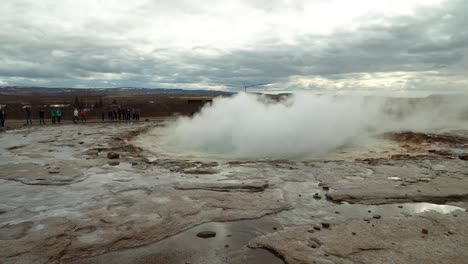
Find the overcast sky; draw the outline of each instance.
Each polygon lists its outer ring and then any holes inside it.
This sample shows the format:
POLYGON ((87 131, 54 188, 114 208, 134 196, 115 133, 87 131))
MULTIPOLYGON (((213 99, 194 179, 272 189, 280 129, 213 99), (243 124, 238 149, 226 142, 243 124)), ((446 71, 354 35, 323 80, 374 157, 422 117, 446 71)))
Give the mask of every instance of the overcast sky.
POLYGON ((468 1, 460 0, 241 0, 230 1, 210 0, 197 1, 179 0, 0 0, 0 85, 15 85, 65 87, 101 87, 196 88, 237 90, 245 84, 272 83, 257 89, 273 91, 308 90, 337 93, 374 93, 395 94, 468 92, 468 1))

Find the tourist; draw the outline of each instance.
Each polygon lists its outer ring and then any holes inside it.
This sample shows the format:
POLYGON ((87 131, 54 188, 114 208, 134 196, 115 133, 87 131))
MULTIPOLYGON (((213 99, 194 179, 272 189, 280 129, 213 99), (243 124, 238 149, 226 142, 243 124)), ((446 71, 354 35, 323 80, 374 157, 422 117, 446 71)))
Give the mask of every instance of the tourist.
POLYGON ((136 112, 135 108, 132 108, 131 111, 131 118, 132 120, 136 120, 136 112))
POLYGON ((136 110, 136 120, 139 121, 140 119, 141 110, 142 109, 138 108, 136 110))
POLYGON ((2 129, 5 125, 6 116, 6 112, 4 108, 0 108, 0 127, 2 127, 2 129))
POLYGON ((75 108, 73 113, 74 119, 73 117, 73 121, 75 124, 78 123, 79 119, 79 113, 77 108, 75 108))
POLYGON ((121 107, 118 107, 118 111, 117 109, 118 115, 118 119, 119 121, 122 120, 122 111, 121 107))
POLYGON ((32 124, 32 115, 30 107, 25 107, 26 117, 26 125, 27 125, 31 126, 32 124))
POLYGON ((39 117, 40 125, 45 125, 45 112, 43 108, 40 108, 39 113, 39 117))
POLYGON ((62 113, 60 109, 57 108, 56 111, 57 123, 60 124, 61 120, 62 113))
POLYGON ((87 121, 86 116, 86 110, 84 109, 80 109, 80 112, 81 122, 85 122, 87 121))
POLYGON ((55 124, 56 122, 56 112, 54 108, 53 110, 52 108, 51 113, 52 124, 55 124))

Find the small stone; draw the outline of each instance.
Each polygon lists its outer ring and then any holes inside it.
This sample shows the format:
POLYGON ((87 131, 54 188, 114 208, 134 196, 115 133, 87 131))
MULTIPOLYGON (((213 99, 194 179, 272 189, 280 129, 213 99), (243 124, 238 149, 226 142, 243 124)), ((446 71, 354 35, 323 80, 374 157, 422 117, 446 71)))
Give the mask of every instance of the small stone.
POLYGON ((422 228, 421 233, 426 234, 428 234, 428 230, 427 229, 423 229, 422 228))
POLYGON ((319 200, 317 199, 321 199, 321 196, 317 193, 316 192, 313 196, 313 198, 319 200))
POLYGON ((216 232, 210 231, 203 231, 198 233, 197 232, 197 237, 204 238, 209 238, 214 237, 216 236, 216 232))
POLYGON ((369 217, 365 217, 364 220, 365 221, 369 222, 370 220, 371 222, 371 218, 369 217))
POLYGON ((328 191, 329 189, 329 187, 327 186, 323 186, 322 189, 328 191))
POLYGON ((316 248, 317 247, 314 243, 313 245, 312 243, 311 248, 316 248))
POLYGON ((224 247, 227 248, 230 246, 226 244, 224 247))
POLYGON ((352 232, 352 235, 356 235, 356 233, 354 232, 352 232))
POLYGON ((276 231, 278 229, 276 227, 272 227, 274 228, 272 229, 276 231))
POLYGON ((313 226, 314 230, 320 231, 322 229, 318 226, 314 226, 314 228, 313 226))
POLYGON ((79 144, 84 144, 84 142, 82 141, 80 141, 79 144))
POLYGON ((110 152, 107 154, 107 158, 110 159, 119 159, 120 155, 118 153, 112 152, 110 152))
POLYGON ((120 162, 118 161, 110 161, 109 160, 108 165, 112 166, 116 166, 120 165, 120 162))
POLYGON ((308 233, 314 233, 314 230, 308 230, 308 233))
POLYGON ((403 206, 402 205, 398 205, 398 208, 403 208, 403 206))
POLYGON ((299 197, 302 197, 301 193, 300 195, 299 193, 299 197))
POLYGON ((368 213, 371 213, 373 211, 369 210, 368 209, 368 213))
POLYGON ((374 215, 373 218, 376 219, 381 219, 381 216, 379 215, 374 215))
POLYGON ((327 230, 330 226, 330 224, 328 223, 324 223, 326 222, 322 223, 321 224, 323 228, 327 228, 327 230))
POLYGON ((462 154, 464 155, 460 155, 459 158, 459 159, 463 160, 468 161, 468 154, 462 154))
POLYGON ((340 212, 338 211, 336 211, 335 214, 340 214, 340 212))

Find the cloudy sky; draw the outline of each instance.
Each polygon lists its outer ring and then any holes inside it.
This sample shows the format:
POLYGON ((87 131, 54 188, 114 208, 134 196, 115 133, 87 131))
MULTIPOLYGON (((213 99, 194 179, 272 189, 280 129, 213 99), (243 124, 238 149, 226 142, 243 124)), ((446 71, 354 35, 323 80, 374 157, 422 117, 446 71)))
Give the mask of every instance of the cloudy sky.
POLYGON ((319 92, 407 94, 422 93, 468 93, 468 1, 459 0, 224 0, 189 1, 183 0, 0 0, 0 85, 68 87, 130 87, 239 90, 244 84, 271 83, 256 89, 268 91, 311 90, 319 92))

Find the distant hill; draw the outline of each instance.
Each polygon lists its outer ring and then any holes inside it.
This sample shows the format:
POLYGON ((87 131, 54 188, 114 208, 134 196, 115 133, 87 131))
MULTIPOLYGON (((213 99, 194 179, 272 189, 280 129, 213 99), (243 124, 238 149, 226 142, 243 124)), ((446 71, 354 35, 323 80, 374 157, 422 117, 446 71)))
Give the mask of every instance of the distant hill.
POLYGON ((15 95, 19 96, 24 95, 58 96, 70 95, 77 96, 83 95, 92 96, 106 96, 113 95, 117 96, 130 95, 172 95, 209 95, 213 96, 222 95, 230 95, 234 93, 230 92, 209 90, 199 90, 177 89, 173 89, 159 88, 155 89, 147 88, 125 87, 109 88, 60 88, 38 87, 5 86, 0 86, 0 95, 15 95))

